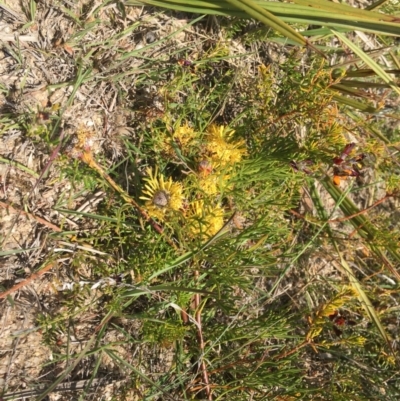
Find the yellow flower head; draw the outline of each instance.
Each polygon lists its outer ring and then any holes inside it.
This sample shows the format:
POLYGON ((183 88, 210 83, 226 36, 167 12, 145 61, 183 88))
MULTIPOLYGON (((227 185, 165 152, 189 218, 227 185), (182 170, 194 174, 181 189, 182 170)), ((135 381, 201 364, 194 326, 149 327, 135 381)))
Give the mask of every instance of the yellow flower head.
POLYGON ((84 125, 80 125, 72 139, 71 144, 68 146, 67 151, 72 158, 81 158, 84 152, 91 152, 93 146, 95 142, 95 134, 94 130, 84 125))
POLYGON ((172 138, 168 136, 164 138, 164 145, 163 149, 168 155, 172 157, 176 155, 175 145, 182 149, 186 149, 193 141, 196 137, 196 133, 193 128, 191 128, 187 123, 175 129, 174 133, 172 134, 172 138))
POLYGON ((212 160, 222 166, 231 166, 234 164, 239 162, 246 153, 245 142, 244 140, 234 142, 230 140, 234 132, 233 130, 226 130, 225 127, 212 124, 207 131, 208 135, 208 139, 206 147, 207 152, 209 153, 212 160))
POLYGON ((155 173, 149 168, 146 170, 149 177, 145 178, 146 183, 143 192, 144 196, 139 197, 146 201, 146 207, 150 216, 162 220, 168 211, 177 211, 181 208, 183 203, 182 186, 180 183, 173 182, 171 178, 165 180, 163 176, 158 174, 158 170, 156 167, 155 173))
POLYGON ((218 193, 218 183, 219 179, 218 178, 215 174, 211 174, 211 175, 200 177, 199 182, 198 180, 199 189, 203 192, 208 195, 214 195, 218 193))
POLYGON ((223 190, 228 188, 228 182, 230 175, 225 173, 227 169, 221 170, 218 168, 222 166, 217 164, 216 164, 211 161, 206 159, 202 159, 198 164, 197 171, 198 169, 197 180, 196 180, 198 189, 200 189, 203 194, 210 195, 215 195, 223 190))
POLYGON ((188 219, 189 220, 190 234, 194 237, 196 236, 202 239, 213 236, 222 228, 224 223, 223 218, 224 213, 222 208, 218 205, 214 207, 209 205, 205 205, 203 201, 195 201, 190 205, 188 219))
POLYGON ((185 146, 189 144, 196 136, 196 134, 193 128, 189 127, 187 123, 186 124, 182 126, 177 128, 173 134, 173 139, 182 146, 185 146))

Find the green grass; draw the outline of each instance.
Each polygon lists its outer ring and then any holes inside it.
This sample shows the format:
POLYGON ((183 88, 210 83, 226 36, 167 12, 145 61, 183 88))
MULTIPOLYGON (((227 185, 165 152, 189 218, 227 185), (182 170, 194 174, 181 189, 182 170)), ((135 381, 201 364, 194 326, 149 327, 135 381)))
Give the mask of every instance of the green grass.
MULTIPOLYGON (((41 256, 43 260, 60 260, 60 275, 51 281, 54 288, 73 282, 67 291, 58 291, 54 307, 37 315, 36 322, 54 359, 44 362, 43 372, 61 371, 36 400, 42 400, 62 382, 79 377, 87 382, 78 399, 90 399, 91 384, 110 373, 126 381, 113 399, 312 400, 397 400, 399 395, 398 318, 399 224, 395 222, 396 204, 358 213, 380 199, 383 187, 395 201, 399 188, 396 154, 399 131, 394 119, 376 117, 375 111, 394 96, 377 88, 348 97, 340 83, 358 69, 374 69, 376 61, 364 57, 332 68, 329 62, 296 47, 276 46, 282 60, 264 65, 255 57, 269 50, 254 26, 224 17, 221 41, 206 30, 202 16, 141 48, 132 46, 152 21, 149 15, 127 24, 121 11, 102 4, 86 20, 88 10, 77 10, 63 4, 57 11, 72 20, 73 32, 64 42, 74 50, 75 75, 73 81, 52 83, 52 89, 73 86, 66 103, 45 110, 52 116, 45 124, 37 123, 34 112, 8 113, 0 122, 2 135, 17 128, 49 153, 59 144, 59 128, 66 121, 68 133, 57 158, 50 165, 59 175, 39 178, 40 183, 69 183, 51 208, 62 214, 58 221, 61 231, 47 233, 52 247, 41 256), (357 153, 365 152, 364 183, 349 177, 339 188, 332 183, 332 161, 350 141, 357 141, 357 153), (94 135, 94 128, 73 125, 67 112, 89 92, 83 109, 102 117, 103 126, 95 126, 103 142, 93 154, 82 144, 94 135), (101 203, 87 211, 76 211, 75 202, 99 190, 106 192, 101 203), (199 39, 179 47, 173 39, 193 25, 201 32, 199 39), (156 183, 160 190, 170 189, 166 210, 142 198, 154 197, 156 183), (251 51, 233 55, 226 37, 253 46, 251 51), (289 163, 310 161, 309 174, 294 171, 289 163), (165 181, 149 180, 149 168, 165 181), (333 316, 337 310, 344 317, 340 325, 333 316), (178 59, 191 60, 192 66, 179 65, 178 59), (73 159, 71 147, 85 156, 73 159), (72 228, 65 219, 80 217, 72 228), (371 103, 373 113, 359 111, 371 103), (169 203, 176 194, 178 207, 169 203)), ((1 157, 0 162, 38 175, 20 163, 1 157)), ((31 2, 26 11, 33 22, 41 10, 31 2)), ((381 77, 394 88, 386 75, 376 72, 364 81, 367 85, 381 77)), ((398 58, 398 48, 392 47, 393 56, 398 58)), ((344 49, 336 47, 338 58, 344 49)), ((328 42, 320 38, 319 46, 328 42)))

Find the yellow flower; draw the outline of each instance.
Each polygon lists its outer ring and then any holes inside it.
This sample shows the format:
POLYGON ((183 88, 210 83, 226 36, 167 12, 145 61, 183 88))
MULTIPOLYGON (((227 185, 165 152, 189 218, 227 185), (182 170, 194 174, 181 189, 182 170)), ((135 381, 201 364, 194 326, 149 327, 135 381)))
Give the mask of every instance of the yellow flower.
POLYGON ((198 184, 201 191, 208 195, 214 195, 218 193, 218 183, 219 179, 215 174, 211 174, 211 175, 200 177, 198 184))
POLYGON ((245 141, 241 140, 234 142, 230 140, 234 132, 233 130, 226 130, 225 127, 212 124, 207 130, 208 136, 208 141, 206 147, 207 152, 209 153, 212 160, 213 161, 221 166, 232 165, 239 162, 246 153, 245 141))
POLYGON ((163 150, 167 153, 167 155, 172 157, 176 155, 175 147, 179 147, 181 149, 187 148, 196 137, 196 133, 193 128, 191 128, 187 123, 175 129, 174 133, 172 134, 172 138, 168 136, 164 138, 164 146, 163 150))
POLYGON ((189 127, 187 123, 186 124, 182 126, 177 128, 173 134, 173 140, 174 140, 182 146, 185 146, 189 144, 196 136, 196 134, 193 128, 189 127))
POLYGON ((226 174, 228 168, 220 169, 221 165, 220 164, 216 164, 209 160, 203 158, 198 162, 197 169, 196 181, 196 186, 203 194, 210 195, 214 195, 227 189, 231 189, 232 185, 228 183, 231 174, 226 174))
POLYGON ((171 178, 165 180, 163 176, 158 174, 158 170, 156 167, 154 174, 149 167, 146 171, 149 177, 145 178, 146 183, 143 192, 144 196, 139 197, 146 201, 146 207, 150 216, 162 220, 164 219, 165 215, 168 211, 177 211, 181 208, 183 203, 182 186, 180 183, 173 182, 171 178))
POLYGON ((345 339, 345 343, 351 346, 351 345, 363 347, 367 341, 367 340, 365 337, 361 336, 352 336, 350 337, 345 339))
POLYGON ((222 208, 218 205, 214 207, 210 205, 205 205, 203 201, 195 201, 190 205, 189 212, 188 221, 189 219, 190 234, 194 237, 196 236, 202 239, 213 236, 222 228, 224 223, 223 218, 224 213, 222 208))
POLYGON ((83 125, 81 125, 77 130, 71 141, 71 144, 67 148, 67 153, 73 158, 81 158, 84 152, 91 152, 94 144, 95 144, 95 131, 83 125))

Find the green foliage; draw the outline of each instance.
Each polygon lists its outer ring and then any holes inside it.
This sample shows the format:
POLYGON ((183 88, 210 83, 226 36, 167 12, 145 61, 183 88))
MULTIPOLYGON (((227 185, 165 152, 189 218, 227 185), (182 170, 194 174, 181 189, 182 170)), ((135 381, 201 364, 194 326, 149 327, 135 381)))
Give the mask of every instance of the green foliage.
POLYGON ((142 329, 143 337, 145 341, 149 341, 151 343, 155 343, 159 344, 164 347, 168 347, 172 346, 175 341, 178 341, 183 339, 188 329, 180 323, 175 321, 170 321, 166 319, 162 320, 156 320, 150 319, 144 321, 142 329))
MULTIPOLYGON (((396 266, 398 262, 398 229, 391 212, 360 210, 359 204, 370 206, 377 200, 373 193, 383 187, 392 197, 400 190, 396 157, 399 129, 390 129, 375 115, 366 115, 345 105, 343 80, 357 77, 354 67, 332 68, 330 62, 309 56, 304 49, 282 48, 282 60, 265 65, 247 54, 240 56, 254 64, 251 73, 243 67, 235 68, 228 44, 223 41, 207 41, 200 53, 194 46, 175 50, 172 56, 190 61, 188 65, 167 61, 164 53, 152 60, 141 48, 126 50, 119 40, 135 34, 142 21, 129 26, 112 19, 106 23, 117 25, 115 36, 96 42, 90 39, 101 25, 101 5, 90 22, 68 8, 68 16, 79 27, 68 42, 73 48, 85 43, 75 61, 74 94, 68 99, 68 109, 81 86, 88 92, 105 84, 115 89, 115 102, 131 111, 119 154, 114 160, 81 147, 81 158, 73 159, 64 153, 57 161, 61 179, 70 182, 53 208, 65 218, 75 216, 84 230, 68 231, 62 219, 62 231, 48 235, 57 245, 51 256, 68 255, 68 273, 76 285, 59 295, 59 304, 37 317, 45 343, 58 351, 54 366, 70 358, 69 345, 60 344, 60 338, 70 338, 73 327, 88 318, 94 320, 89 347, 74 354, 78 363, 86 354, 97 359, 90 377, 100 374, 103 354, 113 360, 125 376, 127 370, 141 399, 271 399, 281 400, 318 399, 396 399, 400 390, 393 378, 398 374, 397 359, 384 335, 395 319, 398 301, 396 266), (354 176, 342 181, 343 191, 332 183, 333 158, 340 156, 346 143, 357 141, 357 152, 368 155, 359 169, 376 175, 358 187, 354 176), (100 189, 106 193, 102 202, 89 212, 76 212, 70 207, 81 195, 100 189), (149 354, 155 350, 169 355, 172 362, 154 374, 149 354), (136 57, 144 62, 138 71, 128 63, 136 57), (122 353, 135 345, 135 357, 127 359, 122 353), (211 394, 207 394, 204 369, 208 372, 211 394), (344 215, 343 221, 336 220, 339 209, 344 215), (341 90, 342 103, 335 102, 341 90)), ((6 115, 1 118, 1 132, 12 129, 15 123, 36 140, 52 147, 59 120, 54 115, 54 124, 41 125, 28 113, 12 118, 6 115)), ((246 21, 224 17, 223 37, 256 46, 266 33, 246 21)), ((297 24, 316 22, 330 24, 303 1, 294 4, 311 9, 311 19, 295 20, 297 24)), ((370 30, 365 14, 354 11, 361 22, 346 21, 345 29, 357 23, 370 30)), ((267 7, 280 7, 293 13, 293 3, 262 2, 267 7)), ((339 13, 344 5, 323 1, 324 10, 331 5, 339 13)), ((392 29, 391 21, 379 21, 380 29, 392 29)), ((29 17, 33 21, 37 10, 31 1, 29 17)), ((166 44, 176 32, 159 42, 166 44)), ((224 6, 239 2, 219 2, 224 6)), ((359 98, 363 91, 351 93, 359 98)))
MULTIPOLYGON (((145 122, 141 143, 126 137, 126 148, 132 150, 126 160, 125 171, 133 171, 138 185, 131 195, 140 201, 142 195, 160 185, 161 180, 181 185, 185 205, 170 214, 156 214, 155 219, 163 225, 164 235, 177 241, 177 250, 173 248, 127 205, 115 195, 98 209, 97 214, 108 218, 100 220, 96 232, 81 238, 111 255, 107 263, 94 258, 76 259, 90 267, 92 277, 103 277, 122 272, 133 287, 127 300, 120 291, 104 290, 104 310, 141 322, 140 337, 142 342, 172 350, 177 358, 205 360, 215 398, 243 399, 252 393, 270 397, 308 398, 323 387, 333 399, 340 392, 342 399, 351 399, 353 394, 377 394, 379 387, 366 390, 365 385, 373 378, 367 375, 351 387, 358 374, 356 363, 348 368, 341 358, 348 353, 361 364, 368 363, 371 353, 363 355, 360 351, 373 345, 372 335, 359 329, 347 330, 340 339, 334 339, 334 325, 325 314, 319 323, 307 323, 306 315, 316 313, 316 309, 295 308, 279 297, 268 302, 277 275, 284 279, 283 266, 304 252, 302 241, 293 242, 301 231, 316 247, 324 243, 315 229, 303 231, 302 222, 291 221, 287 213, 298 205, 301 189, 310 179, 323 179, 321 171, 344 148, 346 128, 329 88, 334 81, 326 63, 313 61, 306 69, 301 65, 304 55, 294 50, 279 68, 260 66, 257 75, 244 77, 249 90, 242 93, 234 75, 227 72, 222 58, 213 59, 213 77, 204 78, 211 71, 198 60, 198 68, 194 73, 184 69, 178 70, 175 79, 158 89, 165 100, 165 113, 145 122), (304 381, 305 373, 304 361, 315 349, 337 355, 320 382, 304 381), (233 95, 241 110, 230 127, 220 124, 216 114, 222 99, 233 95), (211 233, 206 208, 218 206, 224 211, 223 222, 233 219, 221 234, 208 243, 218 230, 211 233), (201 200, 203 214, 198 216, 198 224, 205 227, 194 235, 190 223, 190 206, 201 200), (310 178, 300 171, 296 173, 289 165, 292 161, 313 160, 310 178), (199 327, 191 323, 198 312, 202 314, 201 331, 207 343, 201 352, 197 340, 199 327), (197 307, 193 307, 193 296, 187 288, 196 288, 212 292, 214 296, 204 295, 197 307), (172 282, 178 290, 158 292, 150 289, 155 282, 162 284, 172 282), (187 251, 192 252, 177 268, 164 270, 169 263, 187 251), (214 174, 219 177, 215 186, 202 186, 201 182, 214 174), (137 172, 151 165, 154 176, 140 178, 137 172), (178 357, 181 346, 186 347, 188 355, 178 357), (318 332, 305 341, 314 324, 318 332), (198 170, 199 163, 205 160, 213 167, 204 164, 205 170, 198 170), (224 165, 227 155, 237 161, 224 165), (192 317, 187 324, 183 319, 184 313, 192 317), (135 154, 143 155, 139 166, 135 154), (260 286, 265 279, 272 282, 260 286), (263 309, 267 301, 269 313, 263 309)), ((179 363, 164 374, 171 380, 167 391, 177 395, 192 376, 191 369, 183 368, 178 380, 173 378, 182 367, 179 363)), ((87 168, 70 165, 63 170, 80 182, 85 176, 97 183, 98 178, 87 168)), ((59 332, 66 329, 61 325, 49 331, 48 342, 59 332)), ((318 293, 321 286, 317 285, 310 293, 321 306, 318 293)), ((151 200, 140 203, 146 208, 152 207, 151 200)), ((42 320, 41 325, 55 327, 50 321, 42 320)), ((192 391, 205 391, 202 386, 193 386, 192 391)), ((118 169, 111 174, 118 180, 118 169)), ((130 335, 121 327, 128 341, 130 335)), ((221 54, 217 48, 212 54, 221 54)), ((225 109, 226 117, 232 112, 225 109)))

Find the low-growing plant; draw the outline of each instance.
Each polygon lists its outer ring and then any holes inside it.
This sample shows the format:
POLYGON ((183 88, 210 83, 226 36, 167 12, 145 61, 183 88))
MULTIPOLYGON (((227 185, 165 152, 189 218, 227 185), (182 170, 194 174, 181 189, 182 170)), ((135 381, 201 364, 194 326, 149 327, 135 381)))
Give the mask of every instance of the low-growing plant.
MULTIPOLYGON (((124 397, 130 390, 141 399, 275 400, 326 399, 397 399, 399 392, 396 348, 398 296, 398 225, 387 226, 396 211, 379 208, 386 200, 397 199, 398 186, 396 158, 398 130, 387 130, 376 114, 385 96, 376 101, 380 86, 349 92, 358 79, 356 66, 362 59, 364 72, 385 80, 389 73, 376 68, 376 61, 360 53, 350 64, 333 66, 322 58, 310 57, 305 49, 282 47, 280 63, 252 58, 252 54, 231 55, 229 44, 210 40, 200 52, 190 45, 152 60, 143 49, 167 43, 177 32, 133 50, 124 40, 142 26, 142 21, 126 26, 126 6, 137 2, 117 2, 124 20, 109 20, 116 33, 100 43, 88 39, 95 31, 100 34, 102 5, 92 10, 67 9, 76 30, 64 44, 64 52, 82 52, 75 58, 76 74, 68 101, 53 112, 51 122, 37 130, 36 121, 23 115, 19 127, 55 149, 49 159, 60 171, 60 181, 69 182, 53 206, 61 224, 47 236, 54 246, 42 258, 60 263, 60 275, 50 281, 57 301, 38 315, 36 323, 54 354, 44 373, 60 366, 62 371, 36 399, 43 399, 68 377, 83 377, 86 383, 79 399, 85 399, 96 376, 112 365, 117 376, 125 379, 124 397), (115 149, 96 147, 96 128, 83 125, 70 126, 66 140, 56 135, 64 116, 76 98, 99 89, 114 93, 108 106, 99 106, 106 117, 100 130, 123 133, 110 143, 115 149), (98 192, 105 195, 87 211, 72 207, 82 194, 98 192), (118 121, 109 129, 116 116, 110 111, 116 104, 126 111, 126 127, 118 121), (143 61, 140 68, 130 64, 134 57, 143 61), (246 60, 235 68, 231 60, 246 60), (82 21, 91 11, 93 20, 82 21), (386 191, 380 199, 374 191, 386 191)), ((275 10, 280 6, 283 21, 335 26, 335 33, 324 28, 307 41, 299 32, 280 23, 278 32, 304 44, 321 45, 324 34, 334 34, 348 46, 343 32, 355 27, 381 34, 394 32, 393 17, 360 10, 327 1, 321 2, 323 17, 313 1, 296 1, 290 3, 262 2, 252 9, 275 10), (293 11, 306 8, 310 13, 293 21, 293 11), (330 9, 338 19, 325 15, 330 9), (337 15, 344 10, 351 14, 337 15)), ((186 11, 199 11, 201 6, 239 17, 252 2, 228 1, 190 5, 162 3, 186 11)), ((233 23, 234 39, 249 28, 245 22, 233 23)), ((13 119, 5 118, 4 129, 11 129, 13 119)), ((396 82, 386 82, 386 89, 396 90, 396 82)), ((45 168, 35 185, 45 178, 45 168)))

